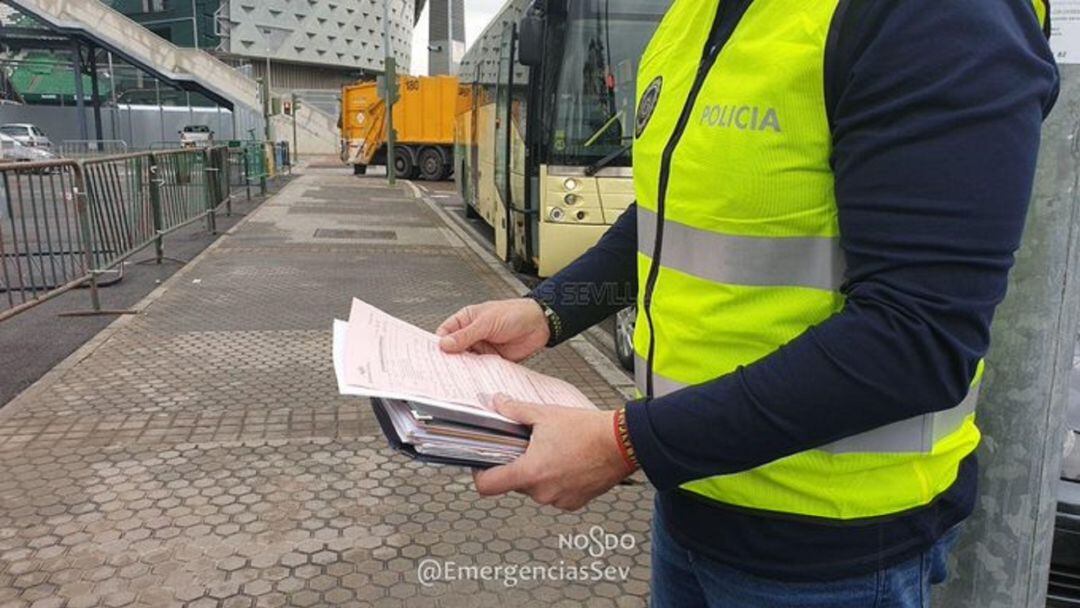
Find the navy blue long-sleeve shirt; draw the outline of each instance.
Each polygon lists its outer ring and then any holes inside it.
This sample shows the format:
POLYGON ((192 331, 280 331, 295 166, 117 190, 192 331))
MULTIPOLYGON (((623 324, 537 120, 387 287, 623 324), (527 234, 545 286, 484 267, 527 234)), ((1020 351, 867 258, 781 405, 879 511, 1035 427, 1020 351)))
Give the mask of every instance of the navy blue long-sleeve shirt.
MULTIPOLYGON (((943 531, 969 515, 974 500, 976 469, 973 457, 964 463, 953 489, 917 517, 836 532, 805 522, 767 522, 737 511, 718 518, 715 509, 687 498, 676 487, 687 481, 750 469, 783 457, 894 422, 948 407, 963 400, 978 362, 987 352, 993 312, 1005 295, 1007 279, 1021 236, 1032 187, 1042 121, 1057 96, 1057 71, 1029 0, 905 0, 852 0, 837 31, 838 44, 826 56, 827 96, 834 146, 832 159, 839 215, 841 246, 846 259, 845 306, 840 312, 767 357, 726 376, 655 399, 629 403, 627 413, 631 438, 645 473, 660 492, 660 505, 677 538, 715 558, 763 575, 784 578, 832 578, 872 570, 926 549, 943 531), (799 556, 805 546, 814 546, 815 564, 808 564, 799 556)), ((580 284, 617 284, 625 292, 636 292, 636 209, 632 206, 591 251, 534 291, 560 315, 564 339, 614 313, 620 302, 582 301, 580 284)))

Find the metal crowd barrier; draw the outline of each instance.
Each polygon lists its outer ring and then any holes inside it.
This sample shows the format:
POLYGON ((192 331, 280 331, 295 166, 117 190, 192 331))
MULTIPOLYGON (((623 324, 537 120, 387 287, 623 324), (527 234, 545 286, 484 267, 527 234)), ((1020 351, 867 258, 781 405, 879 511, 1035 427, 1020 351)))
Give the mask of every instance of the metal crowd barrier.
POLYGON ((154 246, 156 263, 164 259, 163 237, 191 223, 206 220, 208 232, 216 233, 216 213, 222 206, 231 214, 231 198, 237 170, 231 149, 220 146, 211 148, 147 152, 92 159, 0 164, 0 322, 77 287, 89 286, 93 312, 102 312, 98 290, 103 276, 121 267, 121 263, 148 247, 154 246))
POLYGON ((247 192, 247 199, 251 198, 251 188, 253 184, 258 184, 261 194, 266 195, 268 180, 276 179, 279 175, 275 161, 278 156, 274 142, 254 141, 231 141, 229 145, 229 153, 236 165, 230 175, 230 180, 233 186, 244 186, 247 192))
POLYGON ((94 157, 129 153, 129 148, 127 142, 123 140, 65 140, 59 144, 58 152, 61 157, 69 159, 94 157))

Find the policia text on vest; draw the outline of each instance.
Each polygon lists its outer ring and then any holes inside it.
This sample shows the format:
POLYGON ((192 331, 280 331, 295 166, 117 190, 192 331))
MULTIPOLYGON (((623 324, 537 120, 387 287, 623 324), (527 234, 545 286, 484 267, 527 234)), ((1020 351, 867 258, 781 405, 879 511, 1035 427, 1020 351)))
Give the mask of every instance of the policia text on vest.
POLYGON ((777 133, 782 131, 779 117, 775 108, 744 105, 739 106, 729 105, 708 105, 704 108, 700 121, 700 125, 721 128, 732 128, 740 130, 759 131, 771 131, 777 133))

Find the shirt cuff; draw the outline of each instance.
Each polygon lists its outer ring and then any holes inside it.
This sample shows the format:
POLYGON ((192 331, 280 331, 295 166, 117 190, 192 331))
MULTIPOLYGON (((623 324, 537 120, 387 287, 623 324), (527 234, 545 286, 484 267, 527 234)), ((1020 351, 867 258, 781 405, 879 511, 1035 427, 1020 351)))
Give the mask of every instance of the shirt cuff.
POLYGON ((678 486, 677 468, 666 453, 659 438, 656 434, 651 418, 655 409, 655 403, 643 399, 629 402, 626 407, 626 417, 627 429, 640 467, 654 487, 660 491, 670 490, 678 486))

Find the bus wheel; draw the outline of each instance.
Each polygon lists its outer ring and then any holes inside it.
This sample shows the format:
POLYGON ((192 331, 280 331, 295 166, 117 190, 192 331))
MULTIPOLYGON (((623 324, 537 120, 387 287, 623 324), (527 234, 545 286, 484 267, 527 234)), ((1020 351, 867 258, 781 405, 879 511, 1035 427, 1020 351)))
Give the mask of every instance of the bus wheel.
POLYGON ((427 147, 420 152, 419 159, 420 177, 427 181, 443 181, 446 177, 446 171, 445 162, 442 154, 437 148, 427 147))
POLYGON ((367 171, 367 165, 355 164, 353 167, 354 175, 360 176, 361 175, 366 175, 367 171))
POLYGON ((405 179, 412 179, 417 168, 411 149, 405 147, 401 147, 395 150, 395 170, 396 176, 405 179))
POLYGON ((634 370, 634 362, 635 356, 633 342, 637 311, 636 306, 630 306, 617 313, 614 334, 614 344, 617 358, 624 369, 631 372, 634 370))

